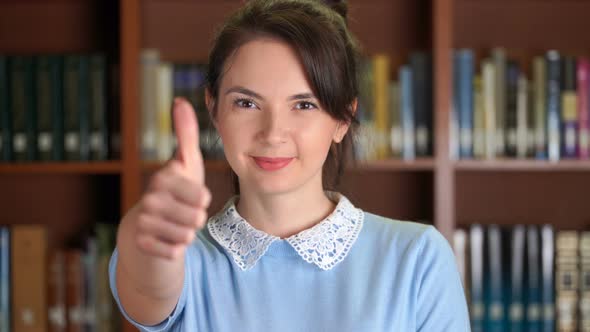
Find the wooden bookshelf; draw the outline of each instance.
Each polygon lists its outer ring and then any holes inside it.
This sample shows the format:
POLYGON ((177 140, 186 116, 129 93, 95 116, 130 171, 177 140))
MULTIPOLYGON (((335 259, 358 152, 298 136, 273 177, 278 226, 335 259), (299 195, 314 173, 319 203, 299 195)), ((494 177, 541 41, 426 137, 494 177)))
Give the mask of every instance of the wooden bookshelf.
POLYGON ((120 174, 121 170, 122 170, 121 163, 117 161, 113 161, 109 162, 59 162, 11 163, 0 163, 0 175, 21 174, 104 174, 120 174))
MULTIPOLYGON (((525 65, 536 54, 551 48, 589 54, 590 35, 585 33, 590 27, 590 2, 577 0, 512 0, 349 0, 351 28, 361 43, 366 54, 385 52, 391 56, 394 72, 411 51, 422 50, 433 53, 435 155, 431 158, 410 162, 386 160, 364 164, 349 170, 343 180, 343 190, 355 204, 367 211, 398 219, 431 222, 449 239, 456 227, 467 227, 472 223, 552 223, 559 229, 586 229, 590 223, 590 211, 587 207, 590 178, 590 161, 562 161, 555 163, 524 160, 458 161, 450 159, 450 136, 449 117, 452 100, 452 49, 471 48, 482 54, 496 46, 504 46, 525 65)), ((61 1, 0 1, 0 54, 27 54, 105 51, 120 65, 119 111, 122 145, 121 160, 98 163, 0 165, 0 207, 3 212, 0 222, 9 223, 24 220, 51 223, 58 231, 53 243, 63 243, 92 220, 113 218, 117 220, 139 200, 150 176, 162 163, 142 162, 139 151, 139 56, 142 48, 158 48, 164 60, 205 62, 213 32, 227 14, 240 6, 242 0, 128 0, 122 1, 65 0, 61 1)), ((228 167, 225 162, 207 161, 206 181, 214 195, 209 214, 219 209, 232 194, 228 167)), ((127 322, 122 331, 136 331, 127 322)))

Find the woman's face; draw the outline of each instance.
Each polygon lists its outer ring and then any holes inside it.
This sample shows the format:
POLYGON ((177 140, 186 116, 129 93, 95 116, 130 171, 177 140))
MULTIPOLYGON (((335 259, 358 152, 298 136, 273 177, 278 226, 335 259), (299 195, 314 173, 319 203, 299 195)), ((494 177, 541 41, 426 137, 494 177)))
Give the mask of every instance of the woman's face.
POLYGON ((220 84, 215 123, 223 142, 226 158, 239 179, 241 191, 250 190, 266 194, 276 194, 289 192, 311 183, 321 184, 322 168, 332 142, 340 142, 348 129, 347 125, 334 119, 320 107, 319 101, 313 93, 297 55, 288 44, 273 39, 258 39, 247 43, 240 47, 233 57, 229 57, 225 66, 226 71, 220 84))

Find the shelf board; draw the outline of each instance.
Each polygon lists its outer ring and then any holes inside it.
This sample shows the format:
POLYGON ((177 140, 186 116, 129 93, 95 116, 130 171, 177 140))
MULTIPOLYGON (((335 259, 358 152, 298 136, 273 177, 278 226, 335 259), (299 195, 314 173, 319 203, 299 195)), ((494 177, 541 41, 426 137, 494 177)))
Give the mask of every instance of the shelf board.
MULTIPOLYGON (((359 161, 357 167, 351 167, 350 170, 355 171, 373 170, 396 171, 430 171, 434 170, 434 160, 431 158, 426 158, 422 159, 417 159, 412 161, 408 161, 396 159, 390 159, 371 161, 368 162, 364 161, 359 161)), ((205 166, 207 170, 216 171, 225 171, 231 169, 225 160, 205 160, 205 166)), ((143 167, 144 171, 153 172, 163 166, 163 162, 153 161, 146 162, 143 162, 143 167)))
MULTIPOLYGON (((229 166, 225 160, 205 160, 205 166, 206 170, 213 171, 225 171, 230 169, 229 166)), ((142 169, 147 172, 154 172, 164 166, 165 162, 159 161, 142 161, 142 169)))
POLYGON ((36 162, 14 163, 0 163, 0 175, 5 174, 66 174, 70 173, 75 174, 119 174, 122 168, 120 161, 108 161, 104 162, 36 162))
POLYGON ((435 166, 434 159, 430 158, 422 158, 414 160, 409 161, 398 159, 389 158, 391 159, 378 160, 366 162, 359 161, 357 167, 353 167, 352 170, 384 170, 407 171, 430 171, 434 170, 435 166))
POLYGON ((463 160, 455 162, 455 169, 458 171, 525 171, 552 172, 575 171, 586 171, 590 172, 590 161, 586 160, 562 160, 557 162, 533 160, 499 159, 497 160, 463 160))

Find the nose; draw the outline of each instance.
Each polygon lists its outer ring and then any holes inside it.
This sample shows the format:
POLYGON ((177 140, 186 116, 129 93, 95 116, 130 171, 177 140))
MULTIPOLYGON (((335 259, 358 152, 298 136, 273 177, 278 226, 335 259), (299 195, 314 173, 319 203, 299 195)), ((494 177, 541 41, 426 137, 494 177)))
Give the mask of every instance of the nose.
POLYGON ((279 110, 266 110, 262 112, 261 119, 261 124, 259 133, 259 137, 261 141, 268 145, 276 145, 280 144, 285 143, 288 131, 287 124, 288 122, 284 113, 286 112, 279 110))

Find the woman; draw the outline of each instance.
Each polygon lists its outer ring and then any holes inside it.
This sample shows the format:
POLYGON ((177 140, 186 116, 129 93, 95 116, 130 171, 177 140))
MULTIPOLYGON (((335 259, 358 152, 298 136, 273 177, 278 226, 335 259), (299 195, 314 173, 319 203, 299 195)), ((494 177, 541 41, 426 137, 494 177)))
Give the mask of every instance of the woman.
POLYGON ((192 109, 186 101, 177 98, 174 107, 174 122, 179 145, 177 156, 153 177, 146 193, 121 221, 117 245, 110 264, 111 287, 123 315, 142 331, 469 331, 469 325, 465 299, 451 249, 445 239, 431 226, 387 219, 358 209, 344 195, 330 190, 341 172, 356 123, 354 116, 357 103, 357 49, 345 23, 345 6, 337 3, 333 9, 315 0, 252 0, 230 18, 218 33, 210 55, 206 101, 212 120, 222 139, 226 157, 237 178, 238 192, 220 212, 207 221, 206 210, 212 197, 204 183, 204 166, 198 146, 198 126, 192 109))

